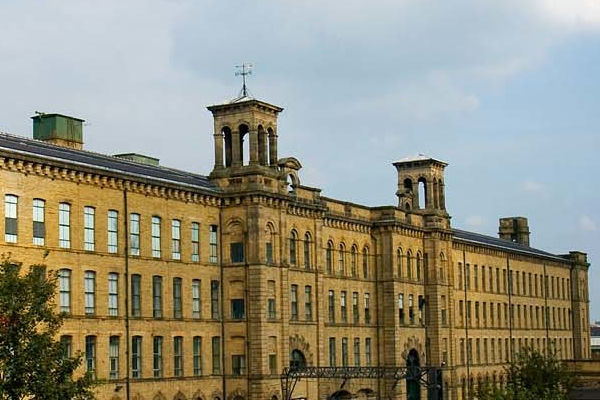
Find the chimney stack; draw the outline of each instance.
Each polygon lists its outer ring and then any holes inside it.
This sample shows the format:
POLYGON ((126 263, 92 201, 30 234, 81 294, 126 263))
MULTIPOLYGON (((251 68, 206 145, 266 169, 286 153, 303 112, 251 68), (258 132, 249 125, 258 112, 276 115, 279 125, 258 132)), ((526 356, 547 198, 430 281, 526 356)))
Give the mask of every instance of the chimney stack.
POLYGON ((39 140, 65 147, 81 150, 83 147, 83 124, 84 120, 59 114, 52 114, 38 113, 38 115, 31 117, 33 120, 33 138, 39 140))
POLYGON ((513 242, 528 246, 530 245, 530 233, 527 218, 521 217, 507 217, 499 219, 499 237, 502 239, 509 240, 513 242))

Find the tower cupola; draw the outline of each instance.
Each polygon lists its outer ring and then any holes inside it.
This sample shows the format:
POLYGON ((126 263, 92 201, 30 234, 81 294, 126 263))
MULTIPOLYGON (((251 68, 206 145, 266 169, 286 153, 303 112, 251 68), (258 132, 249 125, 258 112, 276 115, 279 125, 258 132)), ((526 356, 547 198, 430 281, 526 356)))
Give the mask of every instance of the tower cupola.
POLYGON ((399 207, 406 211, 438 212, 445 213, 445 209, 444 170, 448 163, 420 154, 418 156, 406 158, 394 163, 398 173, 398 189, 396 193, 399 199, 399 207))

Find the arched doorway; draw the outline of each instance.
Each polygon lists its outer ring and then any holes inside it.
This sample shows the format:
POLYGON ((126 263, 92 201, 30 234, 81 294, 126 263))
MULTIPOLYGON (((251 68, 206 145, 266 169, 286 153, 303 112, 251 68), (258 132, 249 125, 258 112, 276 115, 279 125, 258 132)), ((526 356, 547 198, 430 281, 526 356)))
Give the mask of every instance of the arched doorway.
POLYGON ((349 392, 345 390, 341 390, 332 394, 328 399, 329 400, 352 400, 353 398, 350 392, 349 392))
POLYGON ((294 369, 295 368, 302 368, 306 366, 306 359, 304 355, 300 350, 295 349, 291 352, 290 361, 290 368, 294 369))
POLYGON ((407 395, 407 400, 420 400, 420 383, 419 379, 420 375, 420 362, 418 353, 415 349, 411 349, 409 353, 406 361, 407 371, 406 381, 407 395))

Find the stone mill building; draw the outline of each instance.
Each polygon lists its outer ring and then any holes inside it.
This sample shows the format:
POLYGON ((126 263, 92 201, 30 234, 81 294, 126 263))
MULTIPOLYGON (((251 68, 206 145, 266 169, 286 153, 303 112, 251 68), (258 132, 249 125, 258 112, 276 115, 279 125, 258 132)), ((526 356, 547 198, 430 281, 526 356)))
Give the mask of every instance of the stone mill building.
MULTIPOLYGON (((561 359, 589 359, 588 266, 585 252, 554 254, 530 247, 528 220, 519 216, 499 219, 499 238, 453 228, 445 204, 445 162, 423 155, 394 162, 399 179, 387 189, 396 191, 399 203, 387 206, 365 206, 323 196, 321 189, 305 186, 301 180, 301 163, 294 157, 279 157, 277 119, 283 108, 245 95, 208 108, 214 118, 214 166, 209 177, 164 167, 156 159, 138 154, 105 155, 83 150, 83 121, 56 113, 33 116, 34 139, 0 133, 0 176, 5 223, 0 225, 0 251, 26 264, 42 263, 58 274, 57 310, 68 314, 59 336, 67 353, 83 352, 85 368, 102 381, 97 388, 98 399, 193 400, 282 400, 281 373, 286 366, 341 367, 375 367, 436 366, 442 368, 444 399, 464 399, 482 382, 504 383, 503 367, 522 347, 556 351, 561 359)), ((319 399, 426 399, 426 390, 409 382, 372 378, 311 378, 298 381, 292 398, 319 399)))

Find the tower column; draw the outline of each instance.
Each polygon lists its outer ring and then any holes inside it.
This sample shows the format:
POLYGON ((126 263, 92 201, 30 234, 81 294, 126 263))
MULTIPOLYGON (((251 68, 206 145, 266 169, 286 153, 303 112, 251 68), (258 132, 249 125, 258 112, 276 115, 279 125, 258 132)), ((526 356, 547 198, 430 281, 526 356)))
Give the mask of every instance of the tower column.
POLYGON ((240 135, 239 131, 232 131, 232 166, 235 167, 240 166, 242 165, 241 152, 241 146, 240 135))
POLYGON ((220 132, 214 134, 214 139, 215 159, 214 169, 219 169, 223 168, 223 134, 220 132))
POLYGON ((425 209, 434 208, 434 204, 433 197, 434 193, 433 188, 433 184, 431 180, 427 179, 425 182, 425 209))
POLYGON ((441 180, 438 185, 439 205, 440 209, 445 210, 445 191, 444 184, 441 180))
POLYGON ((249 150, 250 152, 249 164, 251 165, 255 165, 259 163, 259 157, 258 132, 257 130, 253 130, 248 133, 250 142, 249 150))
POLYGON ((420 182, 416 181, 412 183, 413 188, 412 186, 413 201, 412 208, 414 209, 418 209, 420 208, 419 197, 419 183, 420 182))
POLYGON ((277 136, 275 132, 274 132, 270 134, 269 135, 269 151, 270 165, 273 166, 277 166, 278 157, 277 154, 277 136))

